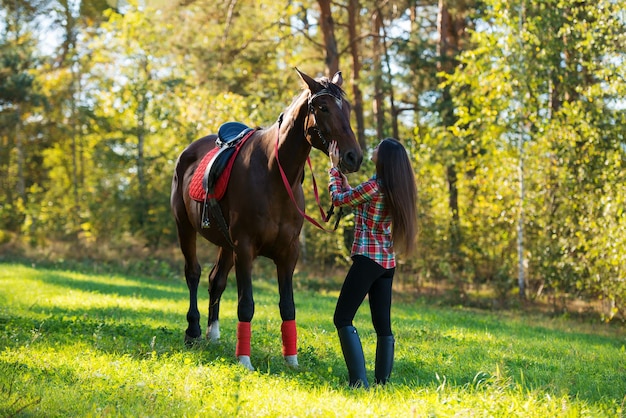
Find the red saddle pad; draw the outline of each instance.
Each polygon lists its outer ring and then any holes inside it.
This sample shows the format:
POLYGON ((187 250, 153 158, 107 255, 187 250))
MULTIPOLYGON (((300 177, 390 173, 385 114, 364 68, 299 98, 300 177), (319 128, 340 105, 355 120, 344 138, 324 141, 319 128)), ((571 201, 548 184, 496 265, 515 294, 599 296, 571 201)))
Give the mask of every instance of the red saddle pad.
POLYGON ((213 198, 220 200, 225 194, 228 183, 234 162, 241 147, 246 140, 251 136, 254 130, 248 133, 235 147, 235 151, 231 156, 223 171, 219 175, 218 179, 215 185, 214 192, 212 195, 206 196, 207 192, 203 187, 203 178, 207 167, 210 162, 216 155, 220 149, 216 147, 209 151, 202 159, 195 171, 189 186, 189 194, 191 198, 197 201, 202 201, 206 198, 213 198))

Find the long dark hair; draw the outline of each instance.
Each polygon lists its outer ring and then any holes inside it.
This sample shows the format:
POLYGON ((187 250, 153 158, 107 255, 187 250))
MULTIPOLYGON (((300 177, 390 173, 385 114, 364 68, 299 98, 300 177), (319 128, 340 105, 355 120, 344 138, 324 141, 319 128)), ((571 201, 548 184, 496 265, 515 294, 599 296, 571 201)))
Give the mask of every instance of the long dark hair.
POLYGON ((376 166, 376 172, 384 194, 384 198, 392 219, 392 236, 394 243, 394 247, 403 253, 408 254, 412 253, 415 247, 415 243, 417 224, 416 207, 417 191, 413 169, 407 152, 403 145, 395 138, 385 138, 378 146, 378 150, 376 166))

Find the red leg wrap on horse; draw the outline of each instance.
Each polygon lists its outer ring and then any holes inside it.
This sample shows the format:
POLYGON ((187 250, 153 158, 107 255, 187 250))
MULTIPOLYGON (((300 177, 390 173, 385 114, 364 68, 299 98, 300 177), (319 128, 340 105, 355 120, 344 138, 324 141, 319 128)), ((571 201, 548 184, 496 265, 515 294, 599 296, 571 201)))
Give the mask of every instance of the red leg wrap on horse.
POLYGON ((237 338, 236 351, 235 355, 238 356, 243 355, 250 356, 251 348, 251 322, 238 322, 237 327, 237 338))
POLYGON ((284 356, 297 355, 297 339, 296 320, 290 320, 288 321, 284 321, 281 326, 281 331, 283 344, 282 351, 284 356))

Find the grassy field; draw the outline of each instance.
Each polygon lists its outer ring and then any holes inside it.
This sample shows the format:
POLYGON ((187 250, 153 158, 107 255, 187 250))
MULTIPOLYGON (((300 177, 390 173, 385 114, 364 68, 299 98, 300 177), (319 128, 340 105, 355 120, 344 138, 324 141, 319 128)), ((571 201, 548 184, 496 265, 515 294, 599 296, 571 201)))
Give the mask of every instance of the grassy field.
MULTIPOLYGON (((397 343, 396 358, 391 384, 366 390, 352 390, 347 387, 347 374, 332 321, 336 292, 296 291, 300 369, 287 369, 281 356, 280 323, 276 285, 269 277, 255 280, 256 313, 252 325, 252 361, 257 370, 250 373, 237 364, 234 357, 236 318, 236 292, 232 279, 222 300, 221 320, 222 342, 185 348, 183 341, 188 295, 183 279, 164 279, 40 268, 0 262, 0 417, 20 416, 73 417, 94 416, 171 417, 184 416, 239 416, 354 417, 375 416, 404 417, 580 417, 623 416, 626 391, 626 330, 618 327, 510 313, 490 313, 458 308, 438 308, 419 302, 409 304, 395 303, 391 311, 397 343)), ((376 338, 370 322, 368 307, 365 303, 354 322, 361 333, 371 381, 376 338)), ((199 298, 205 326, 208 297, 205 282, 199 298)))

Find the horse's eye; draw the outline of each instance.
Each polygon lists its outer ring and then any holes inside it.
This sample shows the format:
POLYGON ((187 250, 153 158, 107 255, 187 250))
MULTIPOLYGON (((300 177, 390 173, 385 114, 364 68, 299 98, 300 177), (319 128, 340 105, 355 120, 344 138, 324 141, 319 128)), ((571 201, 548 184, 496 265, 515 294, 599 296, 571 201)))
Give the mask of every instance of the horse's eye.
POLYGON ((319 108, 322 112, 328 112, 329 110, 327 106, 325 105, 320 105, 319 108))

